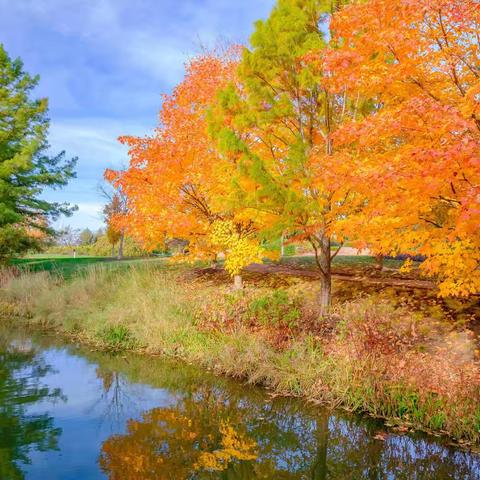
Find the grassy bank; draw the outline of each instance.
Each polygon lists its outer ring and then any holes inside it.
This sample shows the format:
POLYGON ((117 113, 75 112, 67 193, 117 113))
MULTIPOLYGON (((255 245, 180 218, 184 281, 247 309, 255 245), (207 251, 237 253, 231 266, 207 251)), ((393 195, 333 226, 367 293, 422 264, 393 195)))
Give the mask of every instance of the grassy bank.
POLYGON ((244 292, 233 293, 228 284, 221 284, 194 270, 148 262, 126 264, 120 269, 99 265, 81 270, 67 279, 48 271, 11 274, 5 271, 1 280, 0 307, 5 322, 12 321, 52 329, 101 348, 142 350, 147 353, 161 353, 182 358, 217 372, 266 386, 275 393, 301 396, 311 401, 386 418, 391 425, 448 434, 458 440, 478 447, 480 443, 480 368, 474 352, 476 346, 467 330, 456 330, 440 321, 427 318, 373 297, 362 298, 336 305, 330 317, 319 322, 315 304, 316 284, 295 278, 268 278, 255 284, 248 282, 244 292))

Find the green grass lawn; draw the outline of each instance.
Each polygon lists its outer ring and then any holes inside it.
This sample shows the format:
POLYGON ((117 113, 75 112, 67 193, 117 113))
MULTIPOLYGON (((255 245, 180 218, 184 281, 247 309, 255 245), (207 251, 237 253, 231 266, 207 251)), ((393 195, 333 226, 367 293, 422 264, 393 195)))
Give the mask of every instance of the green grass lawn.
POLYGON ((162 258, 128 258, 119 261, 111 257, 79 256, 75 258, 61 255, 53 255, 40 254, 11 260, 10 264, 31 272, 48 271, 62 276, 65 278, 70 278, 75 274, 96 265, 104 265, 110 268, 121 269, 140 262, 163 262, 162 258))
POLYGON ((71 277, 74 272, 89 266, 112 261, 112 259, 107 257, 72 257, 48 255, 32 255, 32 256, 21 258, 11 260, 10 264, 17 266, 23 270, 27 270, 32 272, 45 271, 49 271, 53 273, 57 273, 65 277, 71 277))
MULTIPOLYGON (((22 269, 34 272, 43 271, 49 271, 70 279, 76 273, 97 265, 104 265, 109 268, 118 269, 126 268, 131 265, 142 263, 164 263, 165 259, 156 257, 150 258, 129 258, 119 261, 110 257, 78 256, 75 258, 67 256, 46 254, 39 254, 11 260, 10 264, 18 267, 22 269)), ((333 260, 333 265, 339 267, 353 267, 370 266, 374 265, 375 259, 369 256, 355 255, 351 256, 338 256, 333 260)), ((315 268, 315 261, 313 257, 299 256, 292 256, 290 257, 284 257, 281 261, 282 264, 291 265, 296 265, 315 268)), ((384 266, 391 268, 399 268, 403 262, 399 260, 384 260, 384 266)))

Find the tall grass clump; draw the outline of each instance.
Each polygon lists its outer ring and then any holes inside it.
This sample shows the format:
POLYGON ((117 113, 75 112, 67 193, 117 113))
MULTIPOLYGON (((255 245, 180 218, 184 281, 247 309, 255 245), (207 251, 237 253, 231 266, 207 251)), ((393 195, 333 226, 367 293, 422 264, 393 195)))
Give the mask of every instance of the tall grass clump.
POLYGON ((0 302, 7 314, 15 311, 17 318, 32 324, 38 324, 70 333, 81 334, 100 343, 110 336, 104 332, 113 331, 120 326, 127 330, 132 344, 146 348, 157 347, 161 349, 168 337, 178 335, 178 332, 192 327, 190 307, 186 301, 186 292, 176 286, 176 273, 165 269, 146 266, 133 266, 120 271, 98 266, 93 266, 78 273, 67 281, 50 272, 26 273, 12 275, 6 280, 0 293, 0 302))

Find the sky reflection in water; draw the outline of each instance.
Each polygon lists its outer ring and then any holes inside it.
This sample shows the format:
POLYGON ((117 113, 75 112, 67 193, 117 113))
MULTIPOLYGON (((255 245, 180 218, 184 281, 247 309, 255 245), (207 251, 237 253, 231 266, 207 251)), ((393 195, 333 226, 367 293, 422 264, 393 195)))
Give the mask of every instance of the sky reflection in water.
POLYGON ((135 356, 112 356, 54 344, 46 338, 33 341, 27 337, 7 338, 3 334, 0 345, 0 479, 5 480, 51 480, 106 479, 116 480, 203 479, 464 479, 480 479, 480 458, 443 445, 434 439, 419 435, 413 437, 391 435, 384 441, 373 438, 382 424, 341 415, 330 415, 317 408, 308 407, 297 401, 285 399, 269 399, 265 392, 206 374, 202 371, 179 363, 135 356))

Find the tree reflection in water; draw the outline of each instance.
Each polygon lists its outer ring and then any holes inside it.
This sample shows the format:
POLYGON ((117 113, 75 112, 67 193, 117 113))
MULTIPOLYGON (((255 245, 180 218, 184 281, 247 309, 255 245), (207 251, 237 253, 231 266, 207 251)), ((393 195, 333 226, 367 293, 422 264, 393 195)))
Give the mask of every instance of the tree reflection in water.
POLYGON ((54 401, 64 398, 59 389, 51 389, 41 384, 41 379, 53 370, 46 364, 42 356, 37 354, 30 344, 10 344, 0 339, 0 479, 5 480, 19 480, 25 478, 21 466, 31 464, 30 455, 33 451, 45 451, 57 448, 58 439, 62 430, 53 426, 53 418, 46 414, 28 414, 29 407, 41 401, 49 400, 54 401))
POLYGON ((374 439, 376 424, 370 426, 363 421, 355 422, 337 417, 296 411, 294 402, 278 400, 273 403, 253 401, 246 395, 231 393, 205 384, 190 395, 180 397, 175 404, 164 408, 155 408, 144 413, 141 420, 129 420, 126 434, 113 436, 103 443, 100 459, 101 469, 109 475, 109 480, 214 479, 242 480, 261 479, 311 479, 315 480, 334 479, 345 480, 394 478, 399 479, 477 479, 480 463, 460 451, 452 452, 440 444, 418 438, 414 440, 408 437, 391 436, 384 441, 374 439))
POLYGON ((95 373, 97 378, 101 380, 102 384, 102 395, 98 400, 88 411, 92 412, 102 405, 105 407, 100 417, 101 425, 106 422, 110 423, 111 428, 115 428, 119 425, 123 424, 124 419, 128 413, 129 409, 135 409, 135 399, 130 397, 129 392, 129 382, 118 372, 98 365, 95 373))

